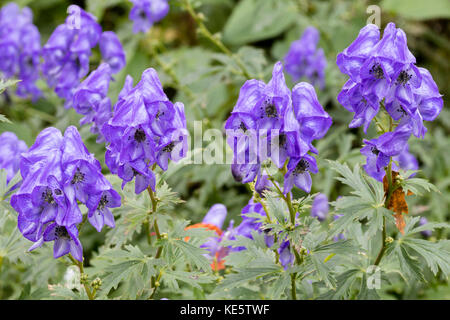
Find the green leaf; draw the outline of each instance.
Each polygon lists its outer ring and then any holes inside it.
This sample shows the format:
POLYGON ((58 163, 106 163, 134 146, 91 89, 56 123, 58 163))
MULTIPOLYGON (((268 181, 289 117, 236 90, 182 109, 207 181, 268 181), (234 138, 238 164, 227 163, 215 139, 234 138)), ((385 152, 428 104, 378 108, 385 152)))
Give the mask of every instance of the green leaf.
POLYGON ((20 80, 8 79, 9 80, 0 79, 0 95, 7 88, 16 84, 19 82, 20 82, 20 80))
POLYGON ((336 280, 332 274, 331 270, 330 269, 317 255, 311 254, 309 256, 312 262, 313 263, 318 274, 320 279, 323 280, 327 287, 334 289, 336 288, 336 280))
POLYGON ((240 45, 274 37, 280 34, 292 25, 297 17, 295 12, 296 8, 294 3, 289 0, 284 1, 274 0, 244 0, 239 2, 233 11, 224 28, 224 42, 234 45, 240 45))
POLYGON ((220 283, 216 290, 223 290, 235 287, 243 284, 249 281, 258 279, 276 273, 281 272, 281 267, 277 265, 273 264, 271 266, 252 268, 236 268, 235 271, 238 272, 229 275, 220 283))
POLYGON ((0 122, 3 122, 10 123, 12 122, 8 120, 4 115, 0 114, 0 122))
POLYGON ((406 195, 410 190, 414 195, 422 195, 425 191, 428 192, 433 191, 439 193, 440 193, 439 189, 434 185, 429 182, 425 179, 417 178, 410 178, 402 180, 401 185, 406 195))
POLYGON ((207 252, 205 249, 196 247, 191 244, 186 242, 183 240, 173 240, 173 245, 181 251, 186 262, 194 264, 196 266, 200 269, 205 271, 210 270, 210 263, 204 256, 207 252))

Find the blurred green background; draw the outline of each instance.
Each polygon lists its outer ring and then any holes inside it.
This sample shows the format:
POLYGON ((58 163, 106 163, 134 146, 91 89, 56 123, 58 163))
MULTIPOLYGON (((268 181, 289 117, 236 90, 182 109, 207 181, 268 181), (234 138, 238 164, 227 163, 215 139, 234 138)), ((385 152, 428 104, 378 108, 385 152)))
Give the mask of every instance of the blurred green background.
MULTIPOLYGON (((417 65, 429 69, 444 98, 444 108, 437 120, 426 124, 428 132, 424 140, 410 138, 410 151, 418 158, 421 171, 419 176, 428 178, 442 193, 431 193, 424 197, 409 197, 410 215, 423 215, 430 221, 449 221, 450 185, 450 113, 447 106, 450 89, 448 78, 450 71, 450 0, 385 0, 381 1, 305 0, 197 0, 195 10, 204 13, 206 26, 245 62, 253 77, 269 81, 274 61, 282 60, 292 41, 297 40, 307 26, 312 25, 319 29, 321 36, 319 47, 323 48, 327 57, 326 88, 317 92, 321 102, 335 122, 324 139, 318 142, 320 172, 313 177, 313 192, 326 192, 331 202, 348 191, 334 179, 335 173, 328 169, 324 159, 337 159, 346 161, 351 165, 365 161, 359 152, 363 139, 375 136, 375 128, 371 127, 366 137, 360 129, 348 129, 352 115, 337 103, 336 97, 347 77, 340 73, 335 63, 336 55, 351 43, 373 13, 365 11, 372 4, 380 7, 382 30, 388 22, 394 22, 407 33, 409 49, 417 58, 417 65)), ((15 2, 22 6, 29 6, 34 14, 34 22, 40 30, 43 45, 57 25, 65 21, 68 5, 74 2, 95 15, 104 29, 116 31, 127 53, 127 67, 116 76, 109 93, 114 104, 127 74, 132 75, 136 83, 144 69, 152 67, 157 70, 169 99, 185 103, 188 128, 192 130, 194 120, 203 121, 204 129, 211 128, 223 129, 223 124, 234 105, 245 79, 236 72, 237 68, 232 61, 196 32, 196 25, 192 18, 177 5, 177 1, 170 0, 170 14, 144 35, 132 35, 132 23, 128 18, 131 2, 123 0, 94 0, 76 1, 54 0, 22 0, 15 2), (185 95, 179 85, 189 88, 196 96, 192 99, 185 95), (169 67, 174 70, 178 82, 163 70, 169 67)), ((186 202, 176 207, 173 213, 195 222, 199 222, 213 203, 224 203, 228 209, 227 223, 233 218, 238 225, 241 210, 251 197, 251 192, 244 186, 233 181, 228 165, 187 165, 170 177, 168 183, 186 202)), ((70 124, 78 126, 80 116, 73 110, 64 110, 62 101, 41 80, 38 85, 45 91, 45 98, 34 103, 17 98, 11 92, 8 98, 0 95, 0 113, 6 115, 13 124, 0 123, 0 132, 13 131, 30 146, 39 132, 46 126, 56 126, 63 131, 70 124)), ((428 286, 406 287, 401 283, 386 289, 383 298, 450 299, 450 289, 447 283, 435 282, 428 286)), ((88 127, 82 127, 81 132, 88 149, 104 164, 104 144, 97 144, 88 127)), ((84 241, 88 256, 102 241, 104 234, 85 233, 88 239, 84 241)), ((99 64, 100 54, 94 51, 91 61, 91 71, 99 64)), ((448 230, 434 233, 432 239, 448 239, 448 230)), ((289 88, 294 85, 286 74, 289 88)), ((2 5, 10 1, 0 1, 2 5)))

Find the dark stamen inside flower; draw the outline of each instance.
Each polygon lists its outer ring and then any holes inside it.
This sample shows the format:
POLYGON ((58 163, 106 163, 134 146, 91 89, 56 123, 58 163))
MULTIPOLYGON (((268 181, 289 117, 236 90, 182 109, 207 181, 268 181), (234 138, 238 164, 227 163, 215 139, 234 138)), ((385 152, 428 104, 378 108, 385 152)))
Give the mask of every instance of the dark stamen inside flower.
POLYGON ((383 69, 382 69, 380 64, 378 63, 377 63, 373 65, 369 72, 377 79, 382 79, 384 78, 384 74, 383 69))
POLYGON ((133 175, 134 176, 140 175, 140 173, 136 170, 133 168, 132 167, 133 175))
POLYGON ((246 126, 242 121, 239 126, 239 128, 245 132, 247 131, 247 127, 246 126))
POLYGON ((105 208, 109 201, 107 195, 103 195, 100 200, 99 202, 98 209, 99 210, 101 210, 105 208))
POLYGON ((83 182, 85 177, 85 174, 81 172, 79 168, 77 168, 77 170, 74 175, 72 180, 71 183, 74 184, 81 182, 83 182))
POLYGON ((284 134, 280 134, 279 137, 279 144, 280 146, 284 146, 286 143, 286 135, 284 134))
POLYGON ((59 196, 60 194, 61 196, 62 192, 60 189, 56 189, 55 188, 54 193, 59 196))
POLYGON ((164 152, 170 152, 172 151, 174 147, 174 143, 172 141, 171 143, 165 146, 162 150, 164 152))
POLYGON ((404 70, 402 71, 401 71, 396 81, 396 84, 406 85, 412 77, 412 75, 408 74, 408 72, 404 70))
POLYGON ((146 19, 146 16, 145 11, 141 10, 139 14, 140 18, 142 19, 146 19))
POLYGON ((141 129, 137 129, 135 132, 134 137, 135 140, 140 143, 141 142, 145 141, 146 140, 146 136, 145 132, 141 129))
POLYGON ((306 160, 302 159, 301 159, 294 170, 293 173, 295 175, 303 173, 308 170, 309 166, 309 164, 306 160))
POLYGON ((267 104, 265 108, 265 113, 267 117, 271 118, 277 117, 277 111, 276 107, 272 104, 267 104))
POLYGON ((67 230, 64 226, 56 226, 55 229, 55 233, 58 239, 59 238, 70 239, 70 236, 67 230))
POLYGON ((165 112, 160 112, 162 111, 158 110, 155 117, 157 118, 155 119, 159 119, 162 115, 163 117, 165 112))
POLYGON ((367 105, 367 100, 364 98, 362 98, 361 101, 364 105, 367 105))
POLYGON ((51 189, 47 188, 42 194, 43 200, 48 203, 51 204, 55 203, 54 202, 54 200, 51 189))
POLYGON ((371 152, 376 155, 379 155, 380 151, 375 147, 371 147, 371 152))
POLYGON ((402 108, 404 107, 400 106, 396 109, 397 112, 401 112, 403 115, 407 115, 407 112, 402 108))

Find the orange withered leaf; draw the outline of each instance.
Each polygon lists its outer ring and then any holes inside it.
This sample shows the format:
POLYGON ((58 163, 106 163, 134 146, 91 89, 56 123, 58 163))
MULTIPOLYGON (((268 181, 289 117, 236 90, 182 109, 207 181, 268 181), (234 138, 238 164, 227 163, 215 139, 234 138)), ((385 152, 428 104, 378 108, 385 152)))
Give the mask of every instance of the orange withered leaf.
MULTIPOLYGON (((408 206, 405 199, 405 194, 402 187, 397 187, 391 195, 388 205, 388 209, 389 209, 395 212, 394 216, 396 221, 396 225, 399 231, 404 235, 405 220, 404 222, 403 214, 408 214, 408 206)), ((383 184, 386 198, 388 195, 388 181, 386 175, 383 179, 383 184)), ((392 183, 394 186, 399 173, 395 171, 392 171, 392 183)), ((412 195, 412 192, 408 191, 408 195, 412 195)))

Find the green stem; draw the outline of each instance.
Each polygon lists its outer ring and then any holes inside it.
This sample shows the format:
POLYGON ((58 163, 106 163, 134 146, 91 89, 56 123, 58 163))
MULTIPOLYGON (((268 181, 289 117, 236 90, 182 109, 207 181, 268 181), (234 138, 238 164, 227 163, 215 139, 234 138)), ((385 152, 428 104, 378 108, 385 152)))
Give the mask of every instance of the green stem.
POLYGON ((297 300, 296 291, 296 282, 295 284, 296 273, 292 273, 294 274, 291 274, 291 288, 292 300, 297 300))
MULTIPOLYGON (((84 271, 83 262, 81 262, 73 258, 71 254, 69 253, 68 257, 69 257, 73 264, 77 266, 78 267, 80 272, 80 276, 84 274, 84 271)), ((93 293, 91 293, 90 289, 87 283, 83 283, 83 286, 87 295, 90 301, 95 299, 95 292, 93 293)))
POLYGON ((203 22, 203 17, 198 14, 194 9, 191 4, 190 0, 182 0, 182 4, 186 10, 196 22, 199 28, 200 33, 204 36, 224 53, 232 59, 233 59, 238 66, 242 70, 242 75, 248 79, 252 79, 251 78, 250 74, 245 66, 239 57, 231 52, 222 42, 219 38, 212 35, 203 22))

